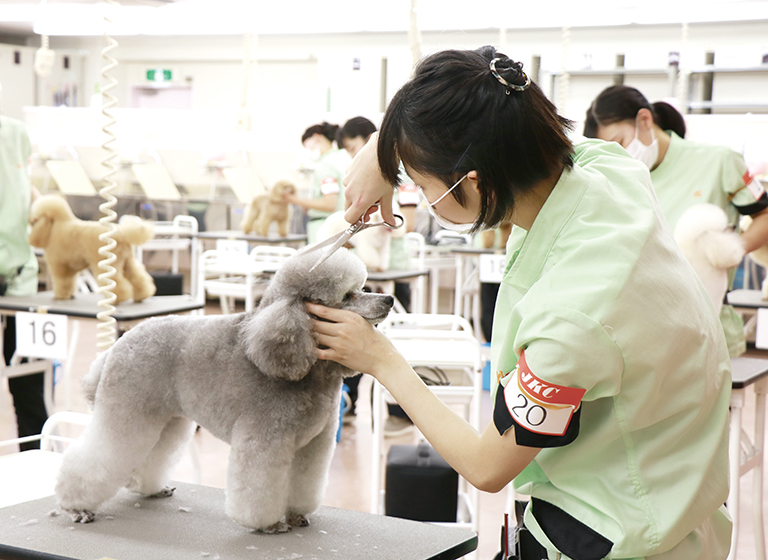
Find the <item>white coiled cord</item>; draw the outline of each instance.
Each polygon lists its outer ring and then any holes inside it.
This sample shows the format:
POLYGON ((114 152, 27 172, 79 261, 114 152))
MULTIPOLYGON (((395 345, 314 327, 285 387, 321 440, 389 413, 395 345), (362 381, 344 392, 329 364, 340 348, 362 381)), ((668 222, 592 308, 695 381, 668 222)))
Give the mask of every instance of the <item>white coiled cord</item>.
POLYGON ((570 46, 571 32, 570 27, 564 26, 561 31, 561 74, 560 79, 557 105, 558 111, 561 115, 566 115, 567 106, 568 102, 570 75, 568 71, 568 53, 570 46))
POLYGON ((415 71, 415 68, 422 58, 422 38, 420 29, 418 23, 418 11, 417 6, 418 0, 410 0, 409 21, 409 28, 408 35, 410 48, 412 57, 413 68, 415 71))
MULTIPOLYGON (((116 229, 115 223, 117 215, 113 209, 118 199, 111 193, 118 187, 113 178, 117 171, 116 159, 117 153, 113 145, 116 137, 111 128, 117 123, 110 110, 116 103, 116 98, 109 93, 117 84, 117 80, 107 73, 117 66, 117 61, 108 54, 117 47, 117 43, 109 34, 109 28, 104 35, 107 45, 102 51, 102 56, 106 63, 100 75, 107 85, 102 85, 102 112, 106 121, 101 130, 109 137, 102 145, 106 154, 101 164, 108 169, 103 177, 104 183, 98 193, 106 200, 98 207, 104 215, 98 221, 107 227, 107 231, 98 236, 103 245, 99 249, 99 254, 105 257, 99 263, 99 269, 106 271, 98 275, 99 291, 104 298, 97 303, 102 310, 97 315, 98 320, 97 348, 100 352, 109 349, 116 340, 116 321, 113 316, 116 298, 114 291, 116 284, 113 278, 116 272, 113 263, 117 260, 113 251, 117 244, 113 236, 116 229)), ((106 0, 107 4, 116 8, 119 4, 113 0, 106 0)), ((104 17, 108 27, 112 23, 107 12, 104 17)))
POLYGON ((682 114, 685 114, 688 101, 688 81, 687 58, 689 27, 688 23, 683 22, 681 28, 681 42, 678 63, 678 70, 676 86, 676 95, 678 102, 678 106, 682 114))

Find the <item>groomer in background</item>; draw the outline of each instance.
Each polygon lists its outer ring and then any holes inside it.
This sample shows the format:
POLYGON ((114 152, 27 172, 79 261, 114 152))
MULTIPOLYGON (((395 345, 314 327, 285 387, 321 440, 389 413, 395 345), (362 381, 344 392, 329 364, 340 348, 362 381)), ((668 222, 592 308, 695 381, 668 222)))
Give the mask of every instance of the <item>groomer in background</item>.
MULTIPOLYGON (((727 214, 731 226, 738 227, 739 215, 750 215, 753 221, 748 231, 741 236, 746 252, 750 252, 768 243, 768 196, 758 181, 752 177, 742 156, 726 146, 709 145, 684 139, 686 128, 683 116, 671 105, 662 101, 651 104, 641 92, 629 86, 615 85, 605 89, 596 97, 587 112, 584 128, 584 136, 616 142, 649 168, 654 189, 665 217, 673 231, 679 218, 689 208, 700 203, 711 203, 721 208, 727 214)), ((747 350, 742 320, 730 305, 722 305, 720 316, 731 357, 737 357, 747 350)))
POLYGON ((308 244, 312 244, 318 241, 317 232, 329 215, 344 208, 344 190, 342 180, 346 166, 349 161, 346 153, 334 146, 338 132, 339 126, 323 122, 306 129, 302 136, 302 144, 310 154, 310 158, 317 163, 313 172, 310 198, 303 198, 293 194, 287 194, 283 195, 283 201, 300 206, 307 214, 309 221, 307 225, 308 244))
MULTIPOLYGON (((27 240, 27 230, 29 211, 32 197, 38 193, 31 185, 28 173, 27 163, 32 151, 27 131, 23 123, 0 114, 0 294, 8 296, 22 296, 37 293, 38 271, 37 259, 27 240)), ((44 396, 44 373, 9 378, 8 382, 16 413, 19 437, 40 434, 47 417, 44 396)), ((16 348, 15 317, 3 317, 4 362, 9 365, 16 348)), ((39 441, 20 444, 21 451, 39 448, 39 441)), ((0 85, 0 100, 2 95, 2 89, 0 85)))

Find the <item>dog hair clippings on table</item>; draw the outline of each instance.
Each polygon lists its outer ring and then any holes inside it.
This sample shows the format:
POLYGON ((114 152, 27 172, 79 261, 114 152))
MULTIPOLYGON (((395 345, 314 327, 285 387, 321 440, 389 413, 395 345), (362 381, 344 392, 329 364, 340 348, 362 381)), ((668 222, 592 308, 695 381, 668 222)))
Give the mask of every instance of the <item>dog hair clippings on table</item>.
POLYGON ((492 74, 500 83, 506 87, 506 94, 510 95, 512 89, 519 92, 526 90, 529 86, 531 82, 529 77, 522 71, 522 66, 518 63, 513 63, 513 68, 507 68, 511 70, 515 70, 525 79, 525 83, 521 85, 514 84, 509 82, 499 74, 496 68, 496 62, 503 60, 500 58, 495 58, 490 61, 489 67, 492 74))

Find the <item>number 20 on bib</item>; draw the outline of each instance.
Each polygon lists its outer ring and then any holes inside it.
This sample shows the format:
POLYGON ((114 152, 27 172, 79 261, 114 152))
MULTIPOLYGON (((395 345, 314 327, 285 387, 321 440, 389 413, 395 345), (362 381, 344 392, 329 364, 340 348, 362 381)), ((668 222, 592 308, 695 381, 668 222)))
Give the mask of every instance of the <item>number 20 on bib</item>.
POLYGON ((507 409, 515 422, 530 432, 544 435, 559 436, 565 434, 572 417, 586 391, 582 389, 562 386, 543 381, 532 372, 525 359, 525 354, 523 349, 516 367, 504 390, 504 398, 507 409))

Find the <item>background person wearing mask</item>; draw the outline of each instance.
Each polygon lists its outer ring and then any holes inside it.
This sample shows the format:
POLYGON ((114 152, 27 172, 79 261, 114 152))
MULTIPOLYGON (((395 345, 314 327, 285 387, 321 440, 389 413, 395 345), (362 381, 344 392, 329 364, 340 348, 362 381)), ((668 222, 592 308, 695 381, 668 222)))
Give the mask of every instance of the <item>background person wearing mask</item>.
MULTIPOLYGON (((38 192, 31 186, 27 166, 32 150, 26 128, 21 121, 0 115, 0 295, 13 296, 31 295, 37 292, 38 278, 38 266, 37 259, 28 242, 28 219, 31 202, 38 192)), ((48 416, 44 399, 44 373, 37 373, 8 379, 8 383, 16 413, 19 438, 39 434, 48 416)), ((9 364, 16 348, 16 326, 14 317, 4 317, 4 363, 9 364)), ((21 451, 39 448, 39 441, 20 444, 21 451)))
MULTIPOLYGON (((373 122, 364 117, 358 116, 347 121, 340 130, 336 143, 342 146, 353 159, 366 143, 377 129, 373 122)), ((406 232, 415 231, 416 211, 420 196, 417 188, 409 178, 403 174, 402 181, 398 186, 393 199, 393 211, 403 216, 405 223, 406 232)), ((383 429, 384 437, 395 437, 407 434, 413 430, 413 424, 401 407, 397 404, 388 404, 388 415, 383 429)), ((405 237, 392 237, 390 244, 390 270, 405 270, 409 268, 410 260, 405 237)), ((395 282, 395 296, 407 311, 410 311, 411 293, 410 284, 403 282, 395 282)), ((361 374, 352 378, 345 378, 345 384, 348 380, 355 379, 358 384, 361 374)))
MULTIPOLYGON (((649 168, 653 186, 665 217, 673 231, 679 218, 689 208, 700 203, 711 203, 724 210, 731 225, 738 226, 739 215, 750 215, 753 220, 749 230, 741 234, 745 252, 750 252, 768 243, 768 197, 759 182, 751 176, 743 157, 728 147, 703 144, 684 139, 685 125, 682 115, 669 104, 664 102, 649 103, 640 91, 629 86, 617 85, 606 88, 595 99, 587 111, 583 136, 618 142, 633 157, 644 163, 649 168)), ((747 350, 742 321, 730 305, 722 305, 720 316, 731 356, 735 357, 747 350)))
POLYGON ((322 124, 314 125, 305 130, 302 136, 302 144, 312 155, 312 159, 316 161, 316 167, 313 173, 310 194, 310 198, 303 198, 293 194, 286 194, 283 198, 284 202, 298 205, 306 211, 309 219, 307 226, 308 245, 317 242, 317 232, 322 224, 329 215, 344 208, 344 189, 342 180, 348 159, 345 153, 341 158, 342 152, 334 146, 339 126, 323 122, 322 124))

